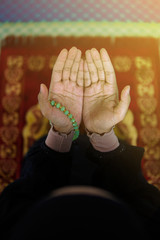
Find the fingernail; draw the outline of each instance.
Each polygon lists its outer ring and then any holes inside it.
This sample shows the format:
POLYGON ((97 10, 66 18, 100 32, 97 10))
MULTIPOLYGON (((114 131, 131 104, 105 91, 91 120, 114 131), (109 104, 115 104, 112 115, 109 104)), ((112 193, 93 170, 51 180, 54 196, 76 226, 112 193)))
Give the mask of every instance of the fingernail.
POLYGON ((40 94, 42 91, 42 84, 40 84, 40 94))
POLYGON ((130 92, 130 87, 129 85, 127 90, 128 91, 126 91, 129 96, 130 92))

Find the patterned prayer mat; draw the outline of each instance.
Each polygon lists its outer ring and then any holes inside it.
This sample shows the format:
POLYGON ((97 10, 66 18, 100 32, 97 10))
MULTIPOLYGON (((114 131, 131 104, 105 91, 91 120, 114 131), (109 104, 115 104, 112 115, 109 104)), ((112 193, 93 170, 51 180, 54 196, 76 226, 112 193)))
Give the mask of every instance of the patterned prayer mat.
MULTIPOLYGON (((12 36, 5 39, 1 48, 0 69, 0 144, 0 192, 11 182, 19 177, 23 156, 28 150, 35 140, 46 134, 49 128, 48 121, 42 117, 37 101, 40 83, 44 83, 49 86, 52 68, 56 58, 62 48, 69 48, 75 46, 81 49, 84 55, 86 49, 90 49, 95 46, 98 50, 103 47, 107 49, 115 69, 118 84, 120 92, 124 86, 129 84, 131 87, 131 97, 132 99, 129 110, 124 121, 116 126, 115 131, 118 137, 126 141, 131 144, 141 146, 145 148, 144 158, 142 164, 143 171, 145 176, 149 182, 160 188, 160 141, 159 88, 160 65, 158 51, 158 40, 153 38, 148 38, 122 37, 118 38, 100 37, 42 37, 16 37, 12 36)), ((81 127, 81 133, 83 133, 83 127, 81 127)))

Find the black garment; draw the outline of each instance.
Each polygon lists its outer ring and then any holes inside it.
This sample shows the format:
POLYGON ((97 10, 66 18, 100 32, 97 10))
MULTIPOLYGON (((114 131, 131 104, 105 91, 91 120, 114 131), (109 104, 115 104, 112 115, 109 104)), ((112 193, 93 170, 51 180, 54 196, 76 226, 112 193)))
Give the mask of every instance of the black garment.
MULTIPOLYGON (((31 211, 37 209, 49 194, 53 190, 64 186, 75 185, 95 186, 110 191, 122 201, 136 216, 136 220, 141 222, 148 236, 158 232, 159 230, 159 222, 160 216, 159 212, 160 202, 160 192, 154 187, 146 182, 141 172, 141 160, 144 150, 141 148, 131 146, 121 143, 117 149, 108 153, 102 153, 93 149, 86 136, 80 136, 78 140, 74 141, 70 152, 66 153, 62 153, 56 152, 48 148, 45 144, 45 139, 42 139, 35 143, 28 153, 24 161, 20 178, 6 188, 1 195, 0 200, 0 219, 1 239, 12 239, 13 234, 25 216, 27 214, 31 211)), ((78 210, 83 201, 80 197, 76 205, 78 210)), ((89 208, 90 204, 84 205, 85 212, 89 208)), ((58 217, 55 213, 56 219, 56 225, 58 221, 58 217)), ((93 202, 91 203, 94 207, 95 202, 92 197, 93 202)), ((96 216, 97 215, 92 215, 92 221, 96 216)), ((96 221, 93 221, 92 224, 96 225, 96 221)), ((102 201, 97 198, 96 202, 102 201)), ((62 227, 62 218, 60 221, 62 227)), ((63 216, 62 212, 59 216, 63 216)), ((36 238, 40 239, 44 238, 36 238)))

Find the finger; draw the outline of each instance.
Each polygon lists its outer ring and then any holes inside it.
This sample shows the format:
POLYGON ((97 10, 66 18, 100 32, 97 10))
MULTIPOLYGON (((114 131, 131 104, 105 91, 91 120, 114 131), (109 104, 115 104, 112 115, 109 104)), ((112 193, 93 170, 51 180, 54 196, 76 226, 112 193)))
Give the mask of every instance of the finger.
POLYGON ((64 66, 67 56, 68 52, 67 49, 63 49, 58 56, 53 68, 51 80, 51 88, 52 86, 54 83, 54 82, 58 82, 62 80, 62 74, 64 66))
POLYGON ((38 95, 38 99, 41 111, 43 115, 44 115, 47 119, 49 115, 51 110, 49 101, 48 100, 48 90, 46 86, 47 85, 41 84, 40 93, 38 95))
POLYGON ((77 84, 82 87, 83 87, 83 59, 81 59, 79 66, 79 68, 77 78, 77 84))
POLYGON ((100 54, 103 66, 105 73, 105 78, 107 83, 114 84, 116 83, 116 79, 114 69, 109 56, 107 52, 103 47, 100 51, 100 54))
POLYGON ((126 86, 122 91, 121 94, 121 98, 119 103, 115 109, 116 116, 115 123, 116 124, 124 119, 125 116, 128 110, 131 99, 130 96, 130 86, 126 86))
POLYGON ((87 50, 86 53, 86 59, 89 71, 91 78, 91 82, 94 83, 98 82, 98 75, 96 67, 93 61, 92 56, 90 50, 87 50))
POLYGON ((68 54, 65 64, 64 63, 63 74, 62 78, 65 82, 65 80, 69 80, 71 68, 72 68, 73 62, 77 54, 77 49, 76 47, 72 47, 69 51, 68 54))
POLYGON ((91 80, 88 67, 86 60, 84 62, 84 85, 85 87, 89 87, 91 84, 91 80))
POLYGON ((80 62, 81 58, 81 52, 78 48, 77 53, 77 54, 74 60, 71 70, 70 76, 70 80, 75 82, 77 80, 77 76, 80 62))
POLYGON ((91 52, 92 58, 97 68, 99 80, 105 80, 105 73, 103 67, 103 66, 99 52, 98 53, 97 49, 93 48, 92 50, 91 48, 91 52))

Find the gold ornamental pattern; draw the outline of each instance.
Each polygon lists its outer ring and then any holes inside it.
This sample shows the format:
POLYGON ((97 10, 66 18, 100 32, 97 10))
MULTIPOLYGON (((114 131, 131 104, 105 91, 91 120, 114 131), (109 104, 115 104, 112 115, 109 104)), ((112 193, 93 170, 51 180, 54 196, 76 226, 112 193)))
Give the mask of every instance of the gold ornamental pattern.
POLYGON ((45 57, 41 56, 30 56, 28 60, 28 69, 32 71, 38 72, 42 70, 44 68, 45 62, 46 61, 45 57))
POLYGON ((145 149, 143 165, 143 169, 148 178, 150 183, 155 185, 156 187, 160 188, 160 184, 156 184, 159 178, 160 172, 159 173, 160 165, 160 149, 159 145, 160 137, 160 131, 158 127, 158 123, 157 108, 158 104, 156 94, 155 88, 155 84, 154 84, 156 80, 155 75, 154 68, 152 60, 148 57, 143 57, 139 56, 135 58, 135 76, 137 88, 137 96, 138 94, 137 102, 140 112, 140 131, 139 136, 143 143, 145 149))
POLYGON ((112 61, 113 61, 113 65, 115 70, 118 72, 126 72, 130 71, 132 65, 132 61, 130 57, 126 56, 117 56, 115 57, 114 57, 112 61))
POLYGON ((4 71, 5 86, 4 87, 4 95, 2 99, 2 105, 3 109, 2 116, 2 125, 0 129, 0 136, 1 140, 0 149, 0 192, 10 183, 14 181, 16 171, 18 166, 16 161, 17 153, 17 142, 20 134, 18 126, 19 122, 19 111, 21 103, 22 80, 24 74, 23 69, 24 60, 22 56, 7 56, 6 67, 4 71))

